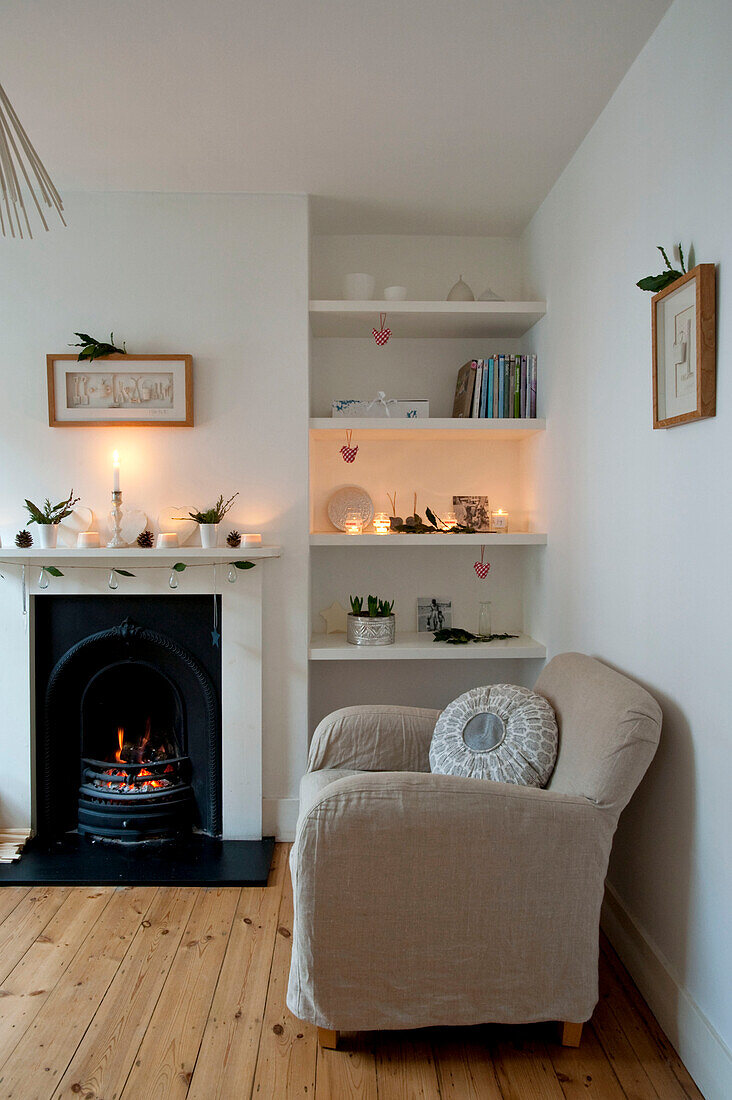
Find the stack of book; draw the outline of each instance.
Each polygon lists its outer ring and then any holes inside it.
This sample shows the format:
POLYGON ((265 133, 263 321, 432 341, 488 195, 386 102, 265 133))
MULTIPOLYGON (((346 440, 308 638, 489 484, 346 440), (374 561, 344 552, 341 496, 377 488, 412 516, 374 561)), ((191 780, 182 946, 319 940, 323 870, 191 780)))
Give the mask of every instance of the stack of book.
POLYGON ((460 367, 457 378, 453 412, 454 418, 535 418, 537 414, 537 355, 495 354, 489 358, 472 360, 460 367))

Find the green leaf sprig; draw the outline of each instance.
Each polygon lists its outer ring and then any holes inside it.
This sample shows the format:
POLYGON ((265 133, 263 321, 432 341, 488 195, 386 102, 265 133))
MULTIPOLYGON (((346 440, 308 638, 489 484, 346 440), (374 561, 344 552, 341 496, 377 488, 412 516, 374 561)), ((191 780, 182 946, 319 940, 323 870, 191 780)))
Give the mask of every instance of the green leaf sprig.
POLYGON ((40 509, 32 502, 26 498, 25 507, 29 514, 29 524, 34 523, 41 525, 58 525, 61 521, 72 513, 75 505, 81 499, 74 497, 72 489, 67 499, 52 505, 49 499, 45 500, 43 505, 40 509))
POLYGON ((502 633, 493 633, 489 635, 478 635, 461 628, 446 628, 434 632, 434 641, 439 642, 444 642, 451 645, 462 645, 472 643, 480 643, 489 642, 495 640, 506 640, 518 637, 517 635, 502 633))
POLYGON ((126 355, 126 346, 124 345, 120 348, 114 345, 113 333, 110 333, 110 342, 99 341, 85 333, 75 332, 74 334, 78 336, 80 342, 68 345, 71 347, 82 347, 76 361, 91 360, 105 357, 114 354, 126 355))
POLYGON ((223 521, 226 515, 232 507, 234 501, 239 494, 238 491, 225 502, 222 494, 220 495, 215 505, 204 511, 189 512, 187 517, 174 517, 177 519, 184 519, 189 518, 200 524, 217 524, 223 521))
MULTIPOLYGON (((390 601, 384 600, 370 594, 367 598, 367 615, 372 618, 380 618, 389 617, 392 613, 394 605, 394 600, 390 601)), ((363 607, 363 597, 350 596, 350 602, 352 614, 356 615, 360 615, 364 614, 363 607)))
POLYGON ((655 276, 644 277, 635 284, 642 290, 656 293, 687 273, 681 242, 678 247, 681 268, 681 272, 673 268, 665 250, 662 246, 656 246, 661 253, 667 269, 655 276))

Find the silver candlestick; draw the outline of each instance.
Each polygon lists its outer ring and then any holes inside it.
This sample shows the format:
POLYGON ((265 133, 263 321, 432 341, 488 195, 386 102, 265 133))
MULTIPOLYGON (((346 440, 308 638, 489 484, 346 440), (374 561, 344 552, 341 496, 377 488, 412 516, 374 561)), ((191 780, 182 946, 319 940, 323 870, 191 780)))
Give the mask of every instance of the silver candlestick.
POLYGON ((121 536, 122 494, 120 489, 112 492, 112 517, 114 525, 114 534, 106 546, 110 548, 120 548, 126 545, 121 536))

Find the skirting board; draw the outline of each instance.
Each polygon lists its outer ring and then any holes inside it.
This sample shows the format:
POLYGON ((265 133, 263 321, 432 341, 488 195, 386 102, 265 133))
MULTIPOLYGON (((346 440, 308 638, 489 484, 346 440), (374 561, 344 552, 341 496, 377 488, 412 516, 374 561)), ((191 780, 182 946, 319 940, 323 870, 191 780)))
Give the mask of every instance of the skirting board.
POLYGON ((294 842, 299 808, 299 799, 295 798, 277 799, 264 798, 262 802, 263 835, 274 835, 277 841, 294 842))
POLYGON ((601 920, 602 927, 674 1047, 707 1100, 725 1100, 732 1095, 732 1053, 675 974, 670 964, 630 914, 611 885, 607 882, 601 920))

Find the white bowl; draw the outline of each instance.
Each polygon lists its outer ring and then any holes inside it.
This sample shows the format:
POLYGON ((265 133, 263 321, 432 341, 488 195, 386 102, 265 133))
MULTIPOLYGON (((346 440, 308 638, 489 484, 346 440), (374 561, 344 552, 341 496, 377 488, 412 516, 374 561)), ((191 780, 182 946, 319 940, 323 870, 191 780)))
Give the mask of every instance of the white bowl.
POLYGON ((389 286, 384 289, 384 300, 405 300, 407 297, 407 288, 403 286, 389 286))
POLYGON ((371 275, 362 273, 350 273, 343 276, 343 292, 345 300, 369 300, 373 298, 375 287, 375 277, 371 275))

